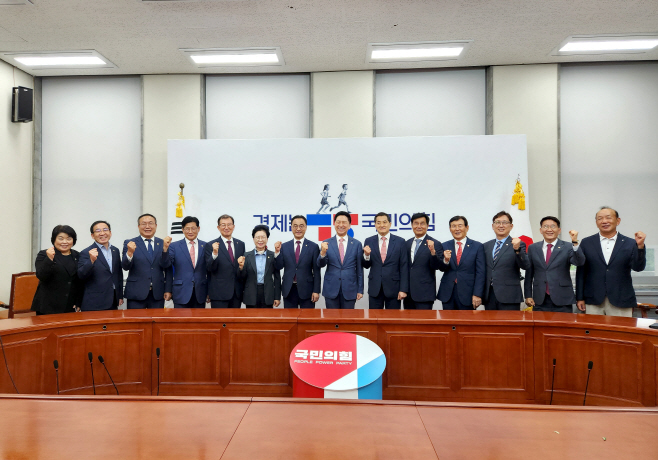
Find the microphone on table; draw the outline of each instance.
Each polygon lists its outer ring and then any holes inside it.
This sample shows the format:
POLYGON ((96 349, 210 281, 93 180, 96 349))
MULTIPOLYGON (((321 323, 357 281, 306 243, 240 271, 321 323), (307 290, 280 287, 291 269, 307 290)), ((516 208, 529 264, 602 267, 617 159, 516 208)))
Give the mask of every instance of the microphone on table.
POLYGON ((57 393, 59 396, 60 392, 59 387, 58 368, 59 367, 58 360, 54 360, 53 365, 54 363, 54 368, 56 373, 56 377, 57 393))
POLYGON ((549 405, 552 405, 553 394, 554 390, 554 381, 556 364, 556 360, 557 359, 553 358, 553 369, 552 376, 551 393, 549 405))
POLYGON ((93 369, 93 356, 92 352, 88 352, 88 358, 90 363, 92 380, 93 390, 93 394, 96 395, 95 385, 93 369))
POLYGON ((159 365, 160 359, 160 347, 156 348, 157 366, 157 377, 158 379, 157 394, 155 395, 159 395, 160 379, 160 363, 159 365))
POLYGON ((584 396, 583 405, 584 407, 585 405, 587 392, 588 390, 588 386, 590 375, 593 365, 593 361, 589 361, 588 366, 588 373, 585 392, 584 396))
POLYGON ((104 367, 114 387, 117 394, 118 396, 119 394, 118 390, 105 364, 103 357, 101 355, 97 355, 99 356, 97 357, 99 361, 104 367))
POLYGON ((4 345, 2 341, 2 337, 0 335, 0 344, 7 371, 13 386, 17 394, 20 394, 17 388, 9 369, 7 360, 5 352, 4 345))

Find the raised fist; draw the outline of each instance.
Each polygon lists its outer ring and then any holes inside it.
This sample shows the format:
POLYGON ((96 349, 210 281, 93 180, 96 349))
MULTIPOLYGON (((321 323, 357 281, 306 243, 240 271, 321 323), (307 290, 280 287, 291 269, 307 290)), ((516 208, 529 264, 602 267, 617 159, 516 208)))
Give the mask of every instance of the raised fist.
POLYGON ((275 253, 279 253, 280 252, 282 243, 280 241, 276 241, 274 245, 275 253))
POLYGON ((167 252, 170 245, 172 241, 172 237, 168 236, 164 238, 163 243, 163 252, 167 252))
POLYGON ((522 240, 519 238, 513 238, 512 240, 512 244, 515 251, 518 250, 519 250, 522 240))
POLYGON ((127 245, 127 255, 130 257, 132 257, 136 248, 136 244, 134 241, 130 241, 127 245))
POLYGON ((570 230, 569 233, 570 236, 573 243, 574 241, 574 243, 578 242, 578 231, 572 230, 570 230))
POLYGON ((365 256, 370 256, 371 252, 371 249, 368 245, 364 246, 363 251, 365 256))
POLYGON ((54 259, 55 254, 55 250, 54 247, 50 247, 50 248, 46 250, 46 254, 51 261, 55 260, 54 259))
POLYGON ((450 250, 445 250, 444 253, 444 260, 449 261, 451 259, 451 255, 452 251, 450 250))
POLYGON ((213 255, 218 255, 219 246, 219 242, 216 242, 212 244, 213 251, 213 255))
POLYGON ((96 248, 94 248, 89 251, 89 253, 90 259, 93 264, 96 260, 98 256, 98 249, 96 248))
POLYGON ((321 245, 321 255, 324 256, 325 256, 328 250, 329 245, 328 242, 323 242, 321 245))
POLYGON ((643 232, 640 231, 635 233, 635 238, 637 245, 639 249, 643 249, 646 236, 643 232))
POLYGON ((525 304, 530 307, 534 307, 535 306, 535 302, 533 298, 526 298, 525 300, 525 304))
POLYGON ((172 293, 168 292, 165 292, 163 297, 164 297, 165 302, 166 301, 168 301, 172 299, 172 293))
POLYGON ((237 260, 239 265, 240 270, 242 270, 244 266, 245 261, 245 257, 244 256, 240 256, 237 260))
POLYGON ((435 251, 434 242, 433 240, 427 239, 427 246, 430 251, 432 255, 435 255, 435 251))

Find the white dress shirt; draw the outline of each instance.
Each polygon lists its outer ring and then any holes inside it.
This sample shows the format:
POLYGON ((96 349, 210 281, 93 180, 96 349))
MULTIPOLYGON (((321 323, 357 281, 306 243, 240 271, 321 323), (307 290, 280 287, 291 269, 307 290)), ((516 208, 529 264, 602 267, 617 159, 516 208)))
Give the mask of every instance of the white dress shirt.
MULTIPOLYGON (((296 250, 298 241, 301 243, 299 247, 300 247, 300 256, 301 258, 301 253, 303 250, 305 239, 305 237, 302 237, 302 239, 298 240, 295 238, 293 238, 293 254, 296 250)), ((276 252, 274 256, 275 258, 279 256, 280 252, 276 252)))
MULTIPOLYGON (((557 237, 554 241, 550 242, 544 240, 542 247, 544 257, 544 261, 546 261, 546 257, 548 246, 547 248, 548 243, 553 245, 551 249, 554 250, 557 241, 557 237)), ((572 246, 574 251, 578 250, 579 246, 579 244, 573 244, 572 242, 572 246)))
POLYGON ((422 235, 424 236, 420 238, 414 237, 414 239, 412 242, 410 254, 412 263, 414 262, 415 254, 415 250, 417 243, 417 241, 421 241, 420 245, 419 246, 419 250, 422 245, 422 241, 423 241, 426 235, 422 235))
MULTIPOLYGON (((231 246, 235 259, 235 245, 233 240, 232 237, 229 239, 227 239, 222 236, 220 236, 220 238, 225 245, 225 246, 228 252, 228 246, 227 242, 229 241, 231 242, 231 246)), ((218 254, 216 256, 213 251, 212 257, 214 261, 217 258, 218 254)))
POLYGON ((188 240, 186 237, 186 241, 188 252, 189 254, 191 251, 191 241, 194 241, 195 257, 196 257, 194 266, 196 267, 197 262, 198 264, 199 258, 199 252, 198 237, 193 240, 188 240))
POLYGON ((600 238, 601 246, 603 254, 606 264, 608 264, 616 242, 618 236, 617 232, 613 237, 607 238, 599 234, 600 238))
MULTIPOLYGON (((386 238, 386 243, 387 253, 390 243, 390 232, 384 235, 378 234, 378 245, 379 243, 378 249, 381 251, 382 242, 384 241, 383 238, 386 238)), ((367 261, 371 260, 370 259, 370 255, 365 256, 367 255, 364 254, 364 259, 367 261)))
MULTIPOLYGON (((140 236, 140 237, 144 242, 145 247, 147 250, 148 252, 148 245, 147 238, 146 238, 141 235, 140 236)), ((150 237, 152 247, 155 254, 155 236, 151 238, 150 237)), ((128 255, 128 253, 126 253, 126 255, 129 261, 132 261, 132 256, 128 255)))
MULTIPOLYGON (((344 255, 346 254, 347 250, 347 245, 349 241, 349 237, 350 236, 346 235, 343 237, 339 237, 341 236, 337 235, 335 236, 339 252, 340 250, 340 239, 343 238, 344 240, 343 244, 344 246, 344 255)), ((323 256, 321 255, 322 258, 326 257, 326 253, 325 256, 323 256)))
MULTIPOLYGON (((462 255, 465 249, 467 241, 467 237, 465 237, 461 240, 458 240, 454 239, 454 247, 455 257, 460 246, 456 243, 462 243, 461 247, 462 251, 462 255)), ((449 259, 444 258, 444 262, 445 264, 449 264, 449 259)))

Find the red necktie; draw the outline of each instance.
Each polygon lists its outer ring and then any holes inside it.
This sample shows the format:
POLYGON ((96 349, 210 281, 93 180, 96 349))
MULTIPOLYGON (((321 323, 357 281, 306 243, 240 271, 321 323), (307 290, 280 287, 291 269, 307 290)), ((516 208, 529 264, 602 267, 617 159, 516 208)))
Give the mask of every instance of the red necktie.
POLYGON ((343 264, 344 260, 344 247, 343 243, 344 239, 342 237, 340 240, 339 249, 339 253, 341 261, 341 264, 343 264))
MULTIPOLYGON (((300 248, 301 241, 297 241, 296 244, 297 246, 295 252, 295 256, 296 264, 300 263, 299 262, 300 254, 301 249, 300 248)), ((297 281, 296 276, 296 274, 295 273, 293 281, 295 282, 297 281)))
POLYGON ((462 244, 461 242, 457 242, 458 246, 458 249, 456 257, 457 265, 461 264, 460 263, 461 258, 462 254, 462 244))
POLYGON ((190 255, 192 262, 194 268, 196 264, 196 257, 195 252, 194 241, 190 241, 191 246, 190 249, 190 255))
POLYGON ((382 262, 385 262, 386 256, 387 254, 386 237, 382 237, 381 254, 382 262))
POLYGON ((228 253, 230 258, 233 263, 234 261, 234 256, 232 248, 231 241, 227 241, 228 247, 228 253))

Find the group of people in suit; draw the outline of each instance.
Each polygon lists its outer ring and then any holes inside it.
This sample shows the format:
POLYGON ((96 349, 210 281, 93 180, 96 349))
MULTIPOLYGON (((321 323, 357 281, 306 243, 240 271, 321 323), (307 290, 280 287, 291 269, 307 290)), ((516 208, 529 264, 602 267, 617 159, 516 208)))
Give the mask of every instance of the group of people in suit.
POLYGON ((377 233, 362 243, 349 235, 352 215, 342 210, 334 216, 335 235, 319 244, 305 238, 307 222, 303 215, 294 216, 291 221, 292 240, 268 248, 269 228, 259 224, 251 231, 255 247, 247 252, 244 242, 233 237, 234 219, 228 215, 219 216, 218 223, 219 237, 209 242, 198 240, 200 224, 196 217, 186 216, 182 223, 184 238, 173 243, 171 237, 156 238, 157 220, 147 213, 138 218, 139 236, 124 242, 122 253, 110 244, 111 228, 107 221, 95 221, 90 228, 94 243, 79 253, 71 249, 78 237, 70 226, 56 226, 52 235, 53 247, 39 252, 36 261, 36 274, 40 281, 32 307, 39 314, 73 311, 116 309, 126 299, 128 308, 162 308, 167 300, 173 300, 175 308, 204 308, 209 301, 212 308, 240 308, 243 302, 247 307, 268 308, 279 306, 282 295, 284 308, 314 308, 322 293, 327 308, 351 309, 364 295, 364 268, 368 270, 369 309, 432 309, 435 299, 441 300, 444 310, 471 310, 483 305, 486 310, 519 310, 524 303, 537 311, 572 312, 574 302, 580 311, 595 314, 630 316, 636 301, 630 270, 642 271, 646 263, 645 234, 638 231, 632 239, 616 232, 621 220, 616 210, 604 206, 595 214, 599 232, 578 242, 578 231, 569 230, 569 240, 560 239, 560 220, 552 215, 540 220, 542 240, 527 247, 522 240, 511 236, 514 221, 509 213, 501 211, 491 219, 495 238, 483 244, 467 237, 469 226, 466 216, 454 216, 448 223, 453 238, 442 243, 427 234, 430 219, 426 213, 416 213, 411 218, 414 237, 406 240, 390 233, 391 219, 387 213, 379 212, 374 220, 377 233), (577 267, 575 294, 570 271, 572 265, 577 267), (436 271, 443 272, 437 292, 436 271), (128 272, 124 290, 123 269, 128 272), (326 266, 323 284, 320 272, 326 266))

